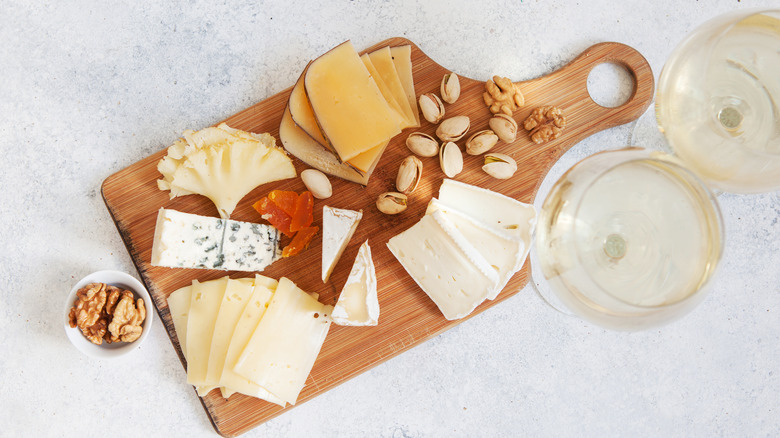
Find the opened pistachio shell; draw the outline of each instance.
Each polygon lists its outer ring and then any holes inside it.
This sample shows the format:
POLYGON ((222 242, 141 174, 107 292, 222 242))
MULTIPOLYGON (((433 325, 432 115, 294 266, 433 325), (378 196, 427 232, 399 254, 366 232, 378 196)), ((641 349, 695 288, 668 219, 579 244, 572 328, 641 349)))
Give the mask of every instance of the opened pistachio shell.
POLYGON ((454 73, 444 74, 440 88, 442 99, 446 102, 451 104, 456 102, 460 95, 461 89, 458 76, 454 73))
POLYGON ((466 153, 470 155, 479 155, 488 151, 496 145, 499 139, 499 137, 491 130, 483 130, 475 133, 466 141, 466 153))
POLYGON ((421 179, 423 167, 423 163, 415 156, 407 156, 400 166, 396 180, 396 187, 398 191, 404 194, 409 194, 415 190, 421 179))
POLYGON ((462 153, 457 145, 452 142, 445 142, 441 147, 439 154, 440 164, 442 170, 447 177, 452 178, 463 171, 463 158, 462 153))
POLYGON ((379 211, 386 214, 397 214, 403 211, 407 208, 407 196, 404 194, 396 192, 387 192, 380 194, 376 202, 376 205, 379 211))
POLYGON ((439 143, 430 135, 419 132, 413 132, 407 137, 406 144, 407 148, 413 153, 422 157, 432 157, 438 155, 439 143))
POLYGON ((468 116, 456 116, 443 120, 436 131, 436 134, 442 142, 452 142, 457 141, 464 137, 470 128, 470 120, 468 116))
POLYGON ((307 169, 302 171, 300 175, 303 182, 306 187, 316 199, 324 199, 329 198, 332 194, 332 186, 327 176, 321 171, 314 169, 307 169))
POLYGON ((513 176, 518 167, 514 159, 505 154, 497 153, 487 153, 484 158, 484 164, 482 168, 488 175, 498 179, 507 179, 513 176))
POLYGON ((497 114, 489 120, 489 126, 498 137, 498 138, 507 143, 511 143, 515 141, 518 128, 517 122, 510 116, 503 113, 497 114))
POLYGON ((419 107, 425 119, 431 123, 438 124, 441 120, 445 113, 444 105, 438 96, 433 93, 428 93, 420 96, 419 101, 419 107))

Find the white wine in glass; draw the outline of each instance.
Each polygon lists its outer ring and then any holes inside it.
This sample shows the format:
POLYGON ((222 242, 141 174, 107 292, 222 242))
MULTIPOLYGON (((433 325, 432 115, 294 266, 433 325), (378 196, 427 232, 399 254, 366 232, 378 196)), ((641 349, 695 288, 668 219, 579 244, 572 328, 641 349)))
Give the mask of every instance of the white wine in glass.
POLYGON ((723 236, 720 212, 715 198, 699 178, 668 155, 636 148, 597 153, 577 163, 557 181, 544 201, 537 228, 536 249, 542 272, 552 291, 564 306, 584 319, 609 328, 623 330, 638 330, 666 323, 686 313, 702 299, 721 256, 723 236))
POLYGON ((677 47, 665 65, 660 76, 656 96, 656 119, 673 152, 712 187, 719 190, 738 193, 756 193, 780 190, 780 10, 744 12, 718 17, 696 29, 677 47))

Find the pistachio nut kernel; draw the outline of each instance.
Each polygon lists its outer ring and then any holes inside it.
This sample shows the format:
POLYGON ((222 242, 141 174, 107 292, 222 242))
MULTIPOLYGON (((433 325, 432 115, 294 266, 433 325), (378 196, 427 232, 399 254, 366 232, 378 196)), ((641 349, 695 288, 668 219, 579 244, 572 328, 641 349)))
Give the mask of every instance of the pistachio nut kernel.
POLYGON ((430 135, 419 132, 413 132, 406 138, 406 145, 409 150, 416 155, 423 157, 432 157, 438 155, 439 146, 438 142, 430 135))
POLYGON ((399 192, 407 195, 411 193, 415 190, 421 179, 423 167, 423 162, 414 156, 408 156, 403 161, 400 166, 396 180, 396 187, 399 192))
POLYGON ((470 120, 468 116, 455 116, 442 121, 436 131, 436 134, 441 141, 446 142, 452 142, 457 141, 464 137, 470 128, 470 120))
POLYGON ((466 153, 470 155, 480 155, 490 150, 497 144, 499 137, 491 130, 483 130, 475 133, 466 141, 466 153))
POLYGON ((487 153, 484 158, 484 164, 482 168, 488 175, 498 179, 507 179, 513 176, 518 167, 514 159, 506 154, 496 153, 487 153))
POLYGON ((440 92, 443 100, 450 104, 455 103, 460 96, 461 88, 458 75, 454 73, 445 74, 442 80, 440 88, 440 92))
POLYGON ((507 143, 511 143, 515 141, 518 128, 517 122, 510 116, 503 113, 498 113, 489 120, 489 125, 491 129, 497 135, 499 139, 507 143))
POLYGON ((400 213, 407 208, 407 196, 404 194, 396 192, 386 192, 381 194, 380 194, 376 202, 376 206, 380 212, 391 215, 400 213))
POLYGON ((443 117, 445 113, 444 105, 438 96, 433 93, 428 93, 420 96, 419 101, 419 107, 425 119, 429 122, 435 124, 439 123, 443 117))
POLYGON ((463 158, 462 153, 457 145, 452 142, 445 142, 441 147, 439 154, 440 165, 443 172, 448 178, 452 178, 463 171, 463 158))

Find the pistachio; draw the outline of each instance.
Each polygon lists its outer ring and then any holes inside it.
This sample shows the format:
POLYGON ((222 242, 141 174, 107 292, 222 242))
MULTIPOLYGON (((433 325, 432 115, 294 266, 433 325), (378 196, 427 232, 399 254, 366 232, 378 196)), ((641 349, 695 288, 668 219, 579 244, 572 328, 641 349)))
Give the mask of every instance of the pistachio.
POLYGON ((414 191, 419 183, 422 175, 423 165, 421 161, 416 156, 409 156, 404 159, 399 168, 396 180, 396 187, 399 192, 407 195, 414 191))
POLYGON ((403 211, 407 208, 407 196, 404 194, 396 192, 387 192, 380 194, 376 202, 376 205, 379 211, 386 214, 397 214, 403 211))
POLYGON ((464 137, 470 127, 470 120, 468 116, 456 116, 444 120, 439 126, 436 131, 438 138, 444 142, 453 141, 457 141, 464 137))
POLYGON ((475 133, 466 141, 466 153, 470 155, 479 155, 488 151, 497 144, 499 137, 491 130, 483 130, 475 133))
POLYGON ((444 74, 440 88, 441 95, 443 100, 448 103, 451 104, 456 102, 460 95, 461 87, 460 88, 459 77, 454 73, 444 74))
POLYGON ((332 194, 332 186, 327 176, 321 171, 314 169, 307 169, 302 171, 300 175, 303 182, 306 187, 316 199, 324 199, 329 198, 332 194))
POLYGON ((439 146, 438 142, 430 135, 419 132, 413 132, 407 137, 406 144, 409 150, 416 155, 424 157, 432 157, 438 155, 439 146))
POLYGON ((489 120, 489 127, 495 132, 499 139, 507 143, 511 143, 515 141, 518 128, 517 122, 512 117, 502 113, 498 113, 489 120))
POLYGON ((499 153, 487 153, 484 158, 484 164, 482 168, 488 175, 498 179, 507 179, 514 175, 518 168, 514 159, 507 155, 499 153))
POLYGON ((445 142, 441 147, 439 154, 440 165, 442 170, 447 177, 452 178, 458 174, 463 170, 463 156, 458 146, 452 142, 445 142))
POLYGON ((441 120, 445 113, 444 105, 438 96, 433 93, 428 93, 420 96, 419 101, 420 109, 425 119, 431 123, 438 124, 441 120))

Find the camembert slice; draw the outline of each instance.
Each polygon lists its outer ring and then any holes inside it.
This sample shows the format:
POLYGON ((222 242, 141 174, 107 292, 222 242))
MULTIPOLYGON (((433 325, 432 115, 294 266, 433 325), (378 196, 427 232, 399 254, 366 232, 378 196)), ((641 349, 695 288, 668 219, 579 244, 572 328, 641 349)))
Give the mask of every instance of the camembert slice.
POLYGON ((359 222, 362 217, 362 210, 356 211, 345 209, 340 209, 327 206, 324 206, 322 215, 323 219, 322 269, 322 281, 327 282, 335 266, 355 231, 359 222))
POLYGON ((376 273, 367 239, 361 246, 349 276, 342 290, 337 303, 333 311, 333 320, 335 324, 346 326, 370 326, 377 325, 380 311, 377 293, 376 273))
POLYGON ((440 210, 424 216, 419 222, 400 234, 390 239, 387 246, 414 280, 433 301, 448 320, 459 319, 469 314, 495 290, 499 282, 499 276, 483 257, 460 233, 440 210))

